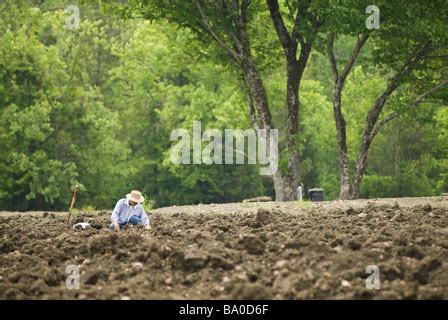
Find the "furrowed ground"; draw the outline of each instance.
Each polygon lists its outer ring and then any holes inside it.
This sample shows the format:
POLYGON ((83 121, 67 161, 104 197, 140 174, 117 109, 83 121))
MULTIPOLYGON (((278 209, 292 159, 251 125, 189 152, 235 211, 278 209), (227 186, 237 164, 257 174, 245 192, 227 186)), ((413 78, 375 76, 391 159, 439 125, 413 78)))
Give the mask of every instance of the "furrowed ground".
POLYGON ((40 212, 22 213, 0 212, 0 299, 264 299, 377 299, 388 298, 409 299, 448 298, 448 197, 432 197, 322 202, 318 203, 279 203, 275 202, 219 204, 162 208, 149 212, 153 229, 147 232, 140 227, 127 227, 118 235, 108 229, 111 211, 75 214, 73 222, 90 222, 91 228, 75 230, 66 225, 67 213, 50 213, 40 212), (366 289, 366 267, 370 265, 377 265, 380 271, 380 290, 366 289), (80 289, 66 289, 66 268, 70 265, 80 266, 80 289))

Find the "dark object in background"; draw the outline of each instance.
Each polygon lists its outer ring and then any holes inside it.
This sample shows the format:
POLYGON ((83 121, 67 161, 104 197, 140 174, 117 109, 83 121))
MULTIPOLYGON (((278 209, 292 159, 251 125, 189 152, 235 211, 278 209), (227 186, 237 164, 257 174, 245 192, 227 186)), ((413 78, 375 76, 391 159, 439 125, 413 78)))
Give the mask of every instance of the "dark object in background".
POLYGON ((308 190, 309 199, 314 202, 315 201, 323 201, 324 199, 324 189, 318 188, 313 188, 308 190))

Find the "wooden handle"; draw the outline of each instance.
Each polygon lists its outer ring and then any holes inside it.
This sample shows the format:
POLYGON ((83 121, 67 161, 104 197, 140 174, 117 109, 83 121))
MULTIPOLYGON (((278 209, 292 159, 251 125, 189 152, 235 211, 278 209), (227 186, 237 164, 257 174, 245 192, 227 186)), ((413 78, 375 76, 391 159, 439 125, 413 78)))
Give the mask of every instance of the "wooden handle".
POLYGON ((70 213, 72 209, 76 200, 76 197, 78 189, 78 185, 76 185, 74 189, 74 193, 72 199, 71 205, 70 206, 70 211, 69 209, 70 213))
POLYGON ((72 211, 74 205, 76 200, 76 197, 78 189, 78 185, 75 185, 74 191, 70 207, 69 212, 68 220, 68 224, 70 224, 71 211, 72 211))

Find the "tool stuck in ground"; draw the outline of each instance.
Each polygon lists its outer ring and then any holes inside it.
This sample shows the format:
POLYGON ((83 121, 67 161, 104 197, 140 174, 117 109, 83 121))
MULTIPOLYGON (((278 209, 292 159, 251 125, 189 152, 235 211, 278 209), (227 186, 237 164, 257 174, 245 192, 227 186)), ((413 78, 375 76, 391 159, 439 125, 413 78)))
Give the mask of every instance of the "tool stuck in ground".
POLYGON ((68 222, 69 226, 70 224, 71 213, 75 203, 76 199, 76 197, 78 189, 78 185, 75 185, 74 191, 70 207, 69 212, 68 218, 68 222))

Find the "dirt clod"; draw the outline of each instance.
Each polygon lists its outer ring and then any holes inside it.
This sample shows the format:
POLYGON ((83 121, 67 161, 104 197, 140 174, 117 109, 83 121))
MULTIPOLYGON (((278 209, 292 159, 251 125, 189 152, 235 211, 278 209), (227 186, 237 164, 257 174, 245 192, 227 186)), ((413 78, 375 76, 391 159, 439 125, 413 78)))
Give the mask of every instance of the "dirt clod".
POLYGON ((250 254, 255 255, 261 255, 265 250, 265 243, 257 237, 255 236, 245 236, 241 241, 240 239, 240 243, 245 250, 250 254))

